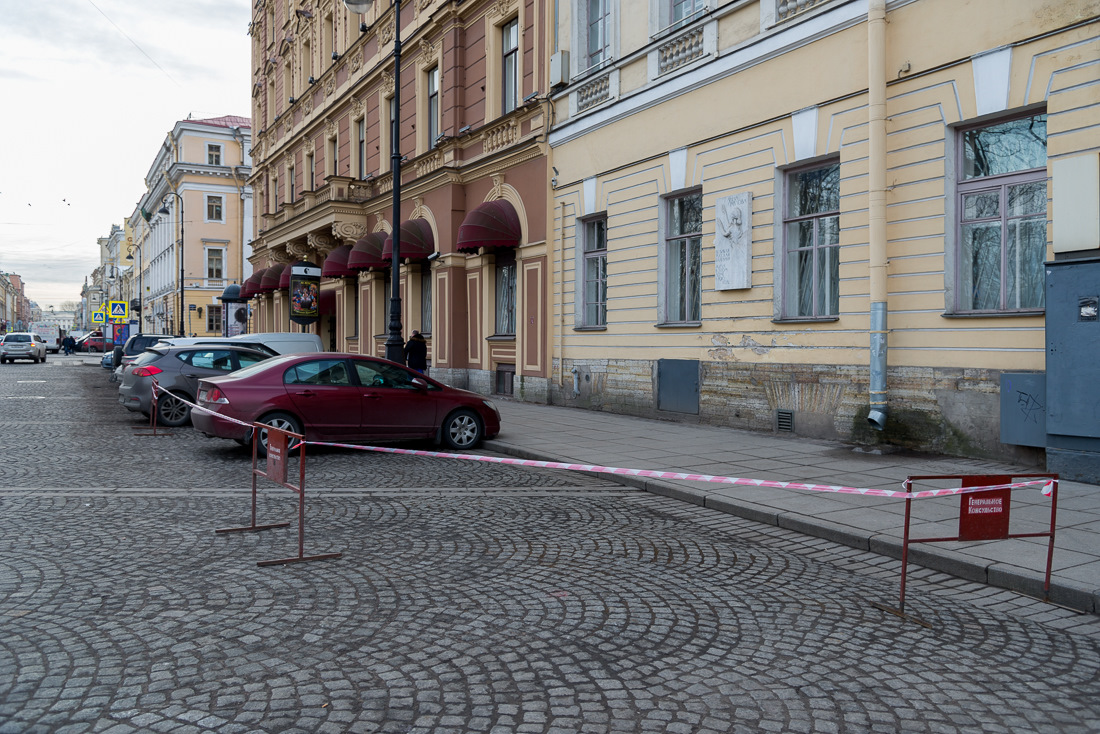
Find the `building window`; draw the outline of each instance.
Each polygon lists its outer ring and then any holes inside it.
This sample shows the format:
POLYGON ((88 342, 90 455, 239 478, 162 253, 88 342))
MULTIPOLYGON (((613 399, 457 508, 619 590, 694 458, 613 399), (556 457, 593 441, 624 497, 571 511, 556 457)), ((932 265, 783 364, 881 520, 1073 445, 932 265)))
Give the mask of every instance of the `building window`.
POLYGON ((583 326, 606 326, 606 264, 607 256, 606 233, 606 215, 583 221, 584 233, 583 237, 584 281, 584 307, 583 326))
POLYGON ((303 190, 313 191, 315 186, 315 155, 312 151, 305 155, 305 166, 304 175, 306 179, 303 186, 303 190))
POLYGON ((671 23, 678 26, 689 20, 698 12, 704 9, 707 6, 705 0, 671 0, 671 23))
POLYGON ((206 315, 206 331, 222 333, 222 304, 212 304, 207 306, 206 315))
POLYGON ((495 273, 496 297, 495 322, 495 335, 514 335, 516 320, 516 259, 514 250, 502 250, 497 254, 495 273))
POLYGON ((420 331, 425 335, 430 335, 432 331, 433 280, 431 270, 429 265, 421 275, 421 324, 420 331))
POLYGON ((427 74, 427 116, 428 148, 435 147, 440 133, 440 119, 439 98, 440 76, 439 67, 433 67, 427 74))
POLYGON ((959 130, 957 209, 959 217, 957 236, 956 311, 999 312, 1018 310, 1039 310, 1045 307, 1044 274, 1047 240, 1046 114, 1038 114, 959 130))
POLYGON ((287 195, 288 202, 293 203, 296 199, 296 191, 297 187, 296 182, 296 167, 292 164, 288 166, 287 176, 288 186, 288 197, 287 195))
POLYGON ((701 259, 702 197, 701 192, 667 199, 665 250, 667 259, 666 282, 666 310, 665 321, 669 323, 682 323, 697 322, 701 320, 701 259))
POLYGON ((610 59, 609 29, 610 0, 586 0, 586 56, 588 68, 595 67, 610 59))
POLYGON ((333 176, 338 175, 338 136, 335 135, 327 139, 327 151, 326 172, 326 176, 333 176))
POLYGON ((503 26, 501 30, 502 40, 502 114, 506 114, 516 109, 518 105, 518 20, 514 19, 503 26))
POLYGON ((388 111, 387 117, 388 123, 386 138, 387 147, 386 154, 391 160, 385 170, 392 170, 392 158, 396 143, 396 135, 397 131, 395 130, 396 110, 395 98, 393 96, 386 98, 386 107, 388 111))
POLYGON ((223 196, 208 195, 206 198, 206 220, 210 222, 223 222, 223 196))
POLYGON ((357 159, 356 163, 357 169, 357 177, 360 181, 366 178, 366 117, 356 120, 356 149, 357 159))
POLYGON ((208 249, 206 252, 206 279, 222 279, 224 276, 224 250, 220 249, 208 249))
POLYGON ((790 318, 835 317, 839 312, 839 240, 840 164, 835 163, 789 172, 786 177, 786 203, 784 221, 785 260, 784 265, 784 299, 783 316, 790 318))
POLYGON ((270 196, 271 195, 272 206, 269 211, 273 213, 277 211, 279 206, 279 181, 277 175, 271 178, 270 196))
POLYGON ((222 147, 218 144, 207 144, 207 161, 208 165, 217 166, 221 166, 222 147))

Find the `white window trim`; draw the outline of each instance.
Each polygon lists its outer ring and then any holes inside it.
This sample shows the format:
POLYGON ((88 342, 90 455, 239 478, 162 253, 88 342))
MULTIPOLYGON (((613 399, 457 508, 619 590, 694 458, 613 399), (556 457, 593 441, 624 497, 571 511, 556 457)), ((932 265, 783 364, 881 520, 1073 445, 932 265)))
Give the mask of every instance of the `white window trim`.
POLYGON ((214 143, 206 142, 207 161, 207 165, 222 166, 226 165, 225 162, 225 150, 222 144, 218 143, 214 143), (210 154, 216 150, 218 155, 218 163, 210 163, 210 154))

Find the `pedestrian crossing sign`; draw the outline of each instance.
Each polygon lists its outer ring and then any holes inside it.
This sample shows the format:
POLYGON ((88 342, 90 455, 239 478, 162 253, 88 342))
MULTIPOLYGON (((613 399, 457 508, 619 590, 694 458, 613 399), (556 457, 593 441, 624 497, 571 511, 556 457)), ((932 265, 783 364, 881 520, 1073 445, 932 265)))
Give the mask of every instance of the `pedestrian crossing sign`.
POLYGON ((109 312, 111 321, 127 321, 129 317, 128 302, 124 301, 109 301, 109 312))
POLYGON ((106 315, 104 311, 100 310, 92 312, 92 322, 96 324, 104 324, 106 321, 106 315))

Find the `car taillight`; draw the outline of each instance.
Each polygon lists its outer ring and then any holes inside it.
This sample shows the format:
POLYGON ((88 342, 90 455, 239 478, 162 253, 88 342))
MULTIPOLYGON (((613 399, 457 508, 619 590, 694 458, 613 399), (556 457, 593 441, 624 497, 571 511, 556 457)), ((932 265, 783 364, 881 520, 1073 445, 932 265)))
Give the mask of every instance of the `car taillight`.
POLYGON ((221 390, 217 387, 205 387, 200 389, 199 394, 199 402, 217 404, 228 404, 229 402, 227 398, 221 390))
POLYGON ((140 377, 152 377, 163 372, 163 370, 153 365, 142 366, 132 369, 132 375, 140 377))

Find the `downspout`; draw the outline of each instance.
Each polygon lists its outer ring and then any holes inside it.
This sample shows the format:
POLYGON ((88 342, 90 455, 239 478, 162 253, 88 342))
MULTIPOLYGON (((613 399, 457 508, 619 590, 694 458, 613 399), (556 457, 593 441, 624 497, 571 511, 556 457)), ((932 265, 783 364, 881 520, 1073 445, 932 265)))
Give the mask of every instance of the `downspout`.
POLYGON ((872 429, 883 431, 887 421, 887 264, 886 239, 886 0, 870 0, 868 14, 869 180, 868 204, 869 212, 870 358, 869 412, 867 419, 872 429))

